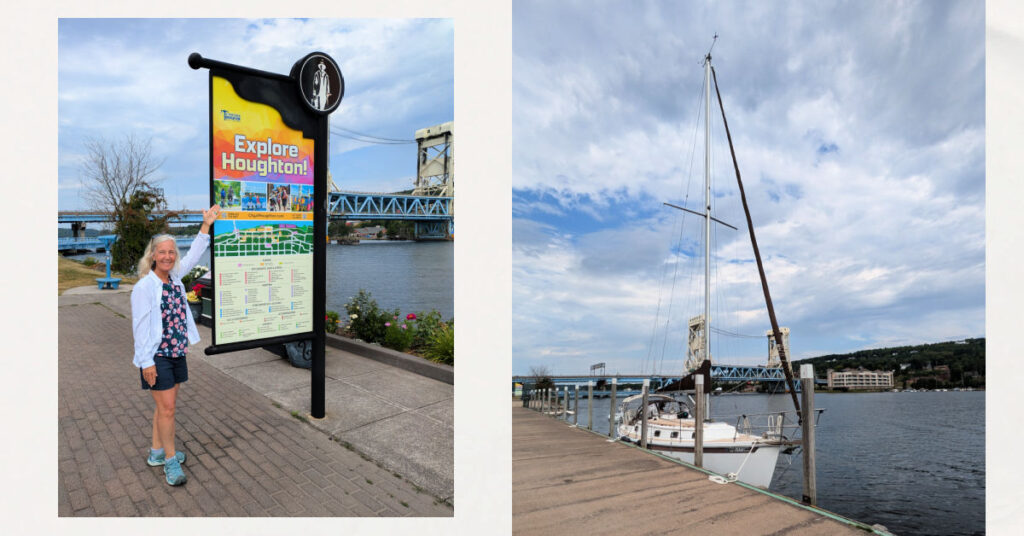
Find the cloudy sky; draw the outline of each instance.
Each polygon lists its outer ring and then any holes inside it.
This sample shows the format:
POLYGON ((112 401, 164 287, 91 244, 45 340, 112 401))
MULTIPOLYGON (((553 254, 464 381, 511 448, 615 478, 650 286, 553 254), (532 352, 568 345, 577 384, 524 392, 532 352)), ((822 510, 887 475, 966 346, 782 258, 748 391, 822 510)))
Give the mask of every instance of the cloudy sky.
POLYGON ((380 144, 357 141, 353 132, 398 140, 412 140, 416 130, 454 119, 453 21, 449 19, 61 19, 58 24, 59 144, 59 210, 88 209, 81 193, 84 141, 90 138, 115 140, 128 133, 152 140, 154 158, 165 160, 158 173, 171 208, 202 208, 208 201, 208 70, 194 71, 186 65, 189 53, 200 52, 204 57, 287 75, 294 63, 312 50, 326 52, 338 63, 345 78, 345 95, 339 108, 331 115, 330 168, 334 180, 341 189, 359 191, 394 191, 411 188, 415 174, 416 143, 380 144))
MULTIPOLYGON (((635 2, 628 10, 615 3, 518 1, 513 4, 514 93, 512 307, 513 373, 525 373, 538 364, 556 373, 586 372, 591 364, 606 361, 608 372, 678 371, 685 351, 686 320, 703 308, 701 220, 661 205, 666 201, 700 211, 703 200, 702 59, 718 33, 712 56, 779 324, 791 328, 791 349, 795 359, 875 347, 933 342, 985 335, 985 95, 984 3, 972 1, 892 2, 635 2)), ((755 338, 713 335, 712 354, 717 363, 754 364, 766 361, 769 323, 717 103, 712 115, 713 213, 741 230, 713 226, 712 328, 755 338)))

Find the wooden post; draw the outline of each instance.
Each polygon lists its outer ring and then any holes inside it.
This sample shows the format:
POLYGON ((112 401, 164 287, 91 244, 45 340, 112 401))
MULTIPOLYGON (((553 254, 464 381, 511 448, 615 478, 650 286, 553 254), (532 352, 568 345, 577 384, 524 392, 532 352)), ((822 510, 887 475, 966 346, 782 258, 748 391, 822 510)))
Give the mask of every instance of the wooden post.
POLYGON ((574 412, 573 416, 574 426, 578 426, 578 418, 579 410, 578 406, 579 402, 579 384, 575 384, 574 408, 574 412))
POLYGON ((609 422, 609 431, 608 433, 609 437, 617 437, 617 430, 615 430, 615 425, 614 421, 616 402, 617 378, 612 378, 611 383, 610 401, 609 422))
POLYGON ((594 381, 588 381, 588 430, 593 430, 593 391, 594 381))
POLYGON ((642 403, 641 408, 642 412, 641 433, 641 447, 647 449, 648 421, 648 412, 647 412, 649 388, 650 379, 644 379, 642 389, 642 403))
POLYGON ((815 431, 814 392, 814 379, 813 364, 802 364, 800 370, 803 405, 802 412, 803 460, 803 502, 812 506, 816 506, 817 499, 816 494, 815 431))
POLYGON ((704 377, 701 373, 694 377, 695 383, 695 402, 694 435, 694 465, 698 467, 703 467, 703 436, 705 415, 704 386, 704 377))
POLYGON ((562 409, 561 414, 563 420, 567 420, 568 403, 569 399, 568 392, 569 394, 569 388, 567 384, 562 391, 562 409))

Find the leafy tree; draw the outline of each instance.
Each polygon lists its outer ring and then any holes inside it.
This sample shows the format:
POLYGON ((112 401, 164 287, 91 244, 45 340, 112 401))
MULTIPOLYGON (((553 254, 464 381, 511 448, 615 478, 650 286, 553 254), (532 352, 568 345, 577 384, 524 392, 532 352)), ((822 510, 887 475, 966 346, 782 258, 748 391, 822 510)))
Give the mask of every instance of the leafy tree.
POLYGON ((112 247, 112 269, 122 273, 134 273, 147 244, 153 235, 168 232, 167 220, 178 214, 172 212, 150 220, 149 215, 166 207, 166 202, 160 190, 154 189, 141 189, 133 192, 125 202, 119 204, 115 210, 116 219, 115 232, 119 237, 112 247))
POLYGON ((415 223, 407 221, 388 220, 384 222, 384 226, 387 232, 387 236, 392 239, 407 240, 415 238, 415 223))
POLYGON ((342 220, 329 221, 328 228, 328 236, 333 237, 339 237, 337 238, 348 236, 352 232, 350 227, 342 220))

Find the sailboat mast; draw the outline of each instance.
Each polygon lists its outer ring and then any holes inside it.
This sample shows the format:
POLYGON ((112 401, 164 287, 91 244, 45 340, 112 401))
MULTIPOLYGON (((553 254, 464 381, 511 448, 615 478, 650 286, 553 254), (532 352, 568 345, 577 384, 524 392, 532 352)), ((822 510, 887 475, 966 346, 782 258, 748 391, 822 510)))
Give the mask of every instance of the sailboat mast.
POLYGON ((705 169, 705 279, 704 317, 703 340, 703 356, 704 360, 710 360, 709 341, 710 313, 710 247, 711 207, 710 202, 711 198, 710 191, 711 184, 710 177, 710 122, 711 56, 709 52, 705 59, 705 169))
MULTIPOLYGON (((710 329, 710 239, 711 217, 711 194, 710 127, 711 107, 710 103, 711 77, 711 58, 710 50, 705 59, 705 193, 705 289, 704 312, 703 347, 703 358, 710 363, 709 333, 710 329)), ((710 415, 710 399, 708 395, 706 400, 696 400, 697 404, 705 405, 705 419, 710 415)), ((707 385, 708 393, 711 389, 711 385, 707 385)))

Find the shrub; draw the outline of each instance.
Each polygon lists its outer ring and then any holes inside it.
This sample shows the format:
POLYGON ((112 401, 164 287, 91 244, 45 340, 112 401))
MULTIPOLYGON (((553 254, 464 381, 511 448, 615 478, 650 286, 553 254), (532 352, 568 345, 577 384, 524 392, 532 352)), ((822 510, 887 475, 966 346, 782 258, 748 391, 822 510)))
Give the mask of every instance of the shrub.
POLYGON ((85 258, 82 262, 85 266, 90 266, 90 267, 99 263, 99 261, 95 258, 90 256, 85 258))
POLYGON ((428 343, 423 352, 426 357, 431 361, 450 365, 454 365, 454 324, 450 325, 442 323, 440 327, 430 338, 428 343))
POLYGON ((404 322, 399 321, 399 315, 394 315, 394 321, 390 321, 386 322, 386 329, 382 344, 386 347, 403 352, 408 350, 414 338, 416 331, 414 323, 415 317, 404 322))
POLYGON ((325 328, 328 333, 336 333, 339 325, 339 314, 334 311, 327 311, 325 321, 325 328))
POLYGON ((195 267, 182 277, 182 282, 186 288, 191 288, 191 285, 194 281, 208 272, 209 272, 209 268, 205 266, 200 265, 196 265, 195 267))
POLYGON ((369 293, 361 288, 356 296, 351 299, 345 306, 349 318, 346 329, 354 336, 366 342, 380 342, 384 340, 386 329, 385 323, 398 315, 398 311, 390 312, 381 310, 376 301, 371 298, 369 293))
POLYGON ((432 336, 441 329, 443 322, 440 313, 435 310, 433 310, 428 313, 420 313, 416 318, 416 331, 411 346, 413 349, 420 350, 424 349, 429 343, 432 336))

